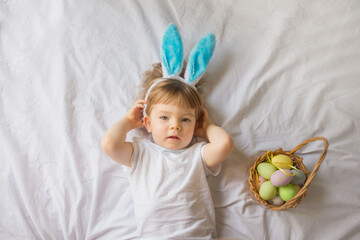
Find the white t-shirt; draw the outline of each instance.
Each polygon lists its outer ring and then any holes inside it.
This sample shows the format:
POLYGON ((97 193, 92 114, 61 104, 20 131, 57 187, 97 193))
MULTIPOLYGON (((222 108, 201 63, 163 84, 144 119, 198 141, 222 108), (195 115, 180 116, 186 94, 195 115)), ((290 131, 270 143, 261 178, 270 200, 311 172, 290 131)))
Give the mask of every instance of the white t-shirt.
POLYGON ((202 150, 205 142, 196 143, 186 149, 176 150, 170 150, 162 147, 148 140, 137 138, 133 138, 133 142, 134 151, 131 160, 132 168, 125 168, 129 174, 130 187, 133 197, 135 217, 137 222, 139 239, 208 239, 215 238, 215 212, 206 176, 210 174, 215 176, 221 171, 221 165, 211 171, 206 167, 202 157, 202 150))

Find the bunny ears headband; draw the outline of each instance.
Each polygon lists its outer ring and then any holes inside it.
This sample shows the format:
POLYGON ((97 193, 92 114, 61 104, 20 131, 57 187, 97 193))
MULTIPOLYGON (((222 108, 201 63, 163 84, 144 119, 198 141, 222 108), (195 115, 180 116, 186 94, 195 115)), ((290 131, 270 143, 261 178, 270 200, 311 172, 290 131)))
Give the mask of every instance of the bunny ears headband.
POLYGON ((174 23, 170 23, 167 27, 164 33, 162 41, 160 54, 163 74, 163 78, 156 81, 151 85, 146 94, 145 99, 146 101, 149 94, 154 87, 159 83, 167 79, 176 79, 185 83, 195 88, 195 86, 204 74, 214 51, 215 45, 215 34, 209 33, 199 40, 192 50, 189 57, 184 78, 180 77, 183 66, 183 47, 181 37, 174 23))
POLYGON ((179 76, 182 70, 183 64, 183 50, 182 41, 179 33, 175 25, 172 23, 168 25, 168 26, 164 33, 160 51, 163 74, 163 78, 172 78, 177 79, 186 83, 190 85, 195 86, 200 79, 203 75, 212 56, 215 46, 215 38, 214 34, 210 33, 206 35, 201 39, 200 39, 192 50, 189 57, 187 67, 186 65, 185 80, 179 76))

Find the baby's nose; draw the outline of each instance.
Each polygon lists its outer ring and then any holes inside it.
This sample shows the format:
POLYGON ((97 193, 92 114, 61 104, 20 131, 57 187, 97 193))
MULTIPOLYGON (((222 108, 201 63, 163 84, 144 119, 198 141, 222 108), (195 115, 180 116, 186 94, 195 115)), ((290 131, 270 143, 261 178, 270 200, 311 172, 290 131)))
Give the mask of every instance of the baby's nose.
POLYGON ((176 121, 172 123, 170 127, 171 130, 181 130, 181 128, 180 124, 176 121))

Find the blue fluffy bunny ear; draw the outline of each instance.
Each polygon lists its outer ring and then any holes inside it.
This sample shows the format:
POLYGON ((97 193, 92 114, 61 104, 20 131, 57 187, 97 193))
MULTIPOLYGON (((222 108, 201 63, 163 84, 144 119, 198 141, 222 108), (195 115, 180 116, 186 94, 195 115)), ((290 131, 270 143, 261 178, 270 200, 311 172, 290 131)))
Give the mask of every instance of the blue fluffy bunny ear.
POLYGON ((163 74, 164 78, 172 77, 180 75, 183 65, 183 47, 181 37, 175 25, 172 23, 168 25, 168 26, 164 33, 161 45, 161 49, 160 54, 162 66, 163 74))
POLYGON ((188 62, 186 69, 185 76, 185 80, 189 82, 193 87, 199 81, 204 74, 211 58, 213 54, 215 47, 216 40, 215 39, 215 34, 209 33, 199 40, 195 46, 192 50, 189 57, 188 62))

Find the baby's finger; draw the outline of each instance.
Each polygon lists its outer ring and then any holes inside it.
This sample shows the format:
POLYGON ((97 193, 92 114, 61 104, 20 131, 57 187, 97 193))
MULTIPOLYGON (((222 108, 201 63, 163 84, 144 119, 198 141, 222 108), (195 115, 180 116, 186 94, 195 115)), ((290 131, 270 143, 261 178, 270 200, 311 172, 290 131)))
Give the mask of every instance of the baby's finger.
POLYGON ((146 100, 142 99, 141 100, 137 100, 135 103, 137 106, 138 104, 142 105, 146 104, 146 100))
POLYGON ((142 108, 142 110, 145 106, 142 104, 136 104, 135 107, 138 108, 142 108))

